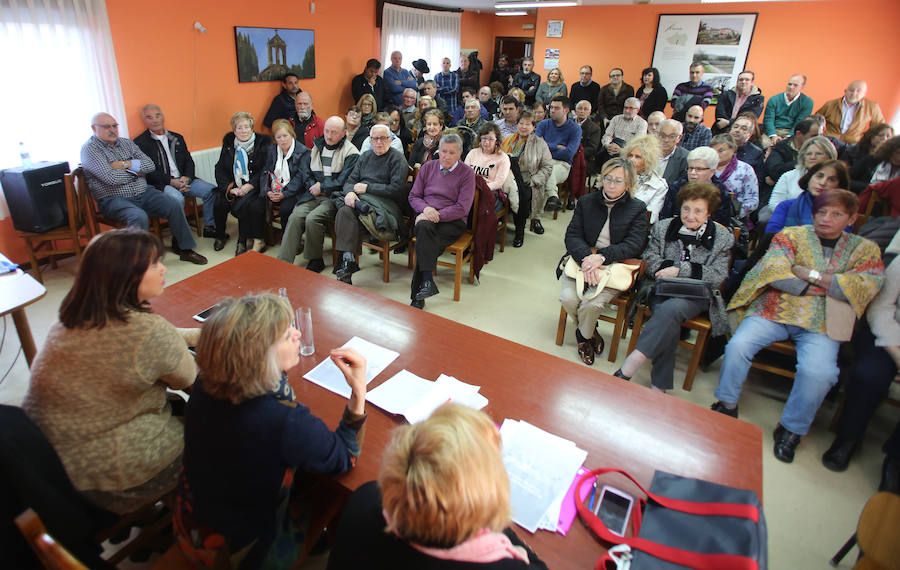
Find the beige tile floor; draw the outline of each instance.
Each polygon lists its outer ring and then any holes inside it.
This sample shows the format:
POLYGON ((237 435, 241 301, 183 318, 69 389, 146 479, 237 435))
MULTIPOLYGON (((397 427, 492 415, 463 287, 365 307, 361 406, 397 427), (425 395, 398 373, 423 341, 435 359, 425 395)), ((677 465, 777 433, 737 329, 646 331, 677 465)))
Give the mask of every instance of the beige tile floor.
MULTIPOLYGON (((740 405, 741 419, 762 426, 765 435, 763 459, 764 481, 764 504, 769 533, 770 569, 826 568, 829 559, 853 532, 862 507, 877 488, 883 455, 879 449, 897 420, 897 409, 884 405, 869 428, 868 438, 845 473, 831 473, 820 464, 820 456, 829 446, 834 435, 827 430, 836 405, 825 402, 809 435, 804 439, 792 464, 781 463, 772 456, 769 434, 777 422, 789 388, 788 380, 751 370, 740 405)), ((483 269, 479 285, 463 283, 460 303, 452 300, 452 271, 442 269, 436 278, 442 294, 427 300, 427 311, 579 363, 571 325, 562 348, 554 344, 559 307, 554 265, 564 251, 563 236, 572 213, 563 213, 558 220, 545 219, 546 234, 539 236, 528 232, 524 248, 514 249, 510 245, 483 269)), ((59 303, 71 285, 75 271, 74 259, 63 261, 58 269, 44 271, 48 293, 45 298, 26 309, 38 347, 42 346, 48 327, 55 321, 59 303)), ((408 302, 410 274, 403 254, 391 267, 391 283, 383 284, 377 255, 364 253, 360 262, 362 270, 353 276, 354 284, 401 302, 408 302)), ((6 340, 0 352, 0 375, 13 365, 9 375, 0 386, 0 402, 17 404, 27 388, 28 374, 22 355, 11 365, 19 345, 9 318, 6 340)), ((720 363, 714 363, 708 371, 698 373, 691 393, 677 388, 670 395, 705 407, 711 405, 720 363)), ((204 268, 182 262, 170 254, 167 263, 169 284, 192 275, 204 268)), ((202 239, 198 249, 215 264, 233 256, 233 239, 221 253, 212 251, 212 239, 202 239)), ((611 374, 624 360, 626 344, 622 342, 617 363, 608 363, 606 353, 593 365, 597 370, 611 374)), ((687 363, 687 351, 680 351, 676 369, 676 385, 680 385, 687 363)), ((633 381, 649 387, 649 364, 637 373, 633 381)), ((612 325, 600 322, 608 347, 612 325)), ((842 568, 851 568, 855 552, 845 558, 842 568)), ((228 232, 236 235, 233 218, 228 232)), ((590 455, 586 464, 594 466, 590 455)), ((331 262, 326 249, 326 264, 331 262)))

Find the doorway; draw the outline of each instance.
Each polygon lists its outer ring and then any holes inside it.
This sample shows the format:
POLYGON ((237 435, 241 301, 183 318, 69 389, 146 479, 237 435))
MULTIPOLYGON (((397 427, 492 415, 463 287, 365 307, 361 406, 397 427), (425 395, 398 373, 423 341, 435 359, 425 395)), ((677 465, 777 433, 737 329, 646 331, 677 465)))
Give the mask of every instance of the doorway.
POLYGON ((524 57, 533 57, 533 52, 534 36, 530 37, 495 37, 494 57, 490 67, 492 71, 496 63, 497 58, 502 54, 506 54, 509 58, 511 67, 515 67, 516 63, 524 57))

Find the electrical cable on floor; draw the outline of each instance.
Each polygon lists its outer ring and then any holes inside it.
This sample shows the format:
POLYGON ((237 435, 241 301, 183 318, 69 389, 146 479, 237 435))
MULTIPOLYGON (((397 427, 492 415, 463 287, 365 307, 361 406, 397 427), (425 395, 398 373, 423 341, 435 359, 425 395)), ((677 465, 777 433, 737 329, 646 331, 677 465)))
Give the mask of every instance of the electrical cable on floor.
MULTIPOLYGON (((22 352, 22 348, 21 344, 12 362, 7 370, 0 379, 0 385, 4 382, 11 372, 19 357, 22 352)), ((5 344, 5 340, 7 329, 7 318, 8 317, 4 316, 3 321, 3 328, 2 335, 0 335, 0 354, 2 354, 2 350, 5 344)))

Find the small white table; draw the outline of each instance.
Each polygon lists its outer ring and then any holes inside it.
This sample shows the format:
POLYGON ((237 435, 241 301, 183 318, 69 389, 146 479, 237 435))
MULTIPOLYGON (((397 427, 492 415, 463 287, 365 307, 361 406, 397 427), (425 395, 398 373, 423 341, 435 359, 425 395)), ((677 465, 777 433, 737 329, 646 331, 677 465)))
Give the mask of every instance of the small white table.
MULTIPOLYGON (((29 368, 37 351, 25 311, 25 307, 43 297, 46 293, 46 288, 31 276, 18 268, 15 272, 0 274, 0 317, 11 313, 22 347, 29 368)), ((0 254, 0 260, 9 261, 6 257, 0 254)))

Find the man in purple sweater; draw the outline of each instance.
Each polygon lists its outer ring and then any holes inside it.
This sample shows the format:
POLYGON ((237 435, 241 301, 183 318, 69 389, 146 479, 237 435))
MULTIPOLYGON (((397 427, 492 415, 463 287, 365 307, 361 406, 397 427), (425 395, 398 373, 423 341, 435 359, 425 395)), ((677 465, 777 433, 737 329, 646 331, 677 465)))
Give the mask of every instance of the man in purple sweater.
POLYGON ((426 162, 419 170, 409 196, 409 203, 417 215, 414 222, 415 229, 417 262, 411 285, 411 306, 423 309, 427 298, 439 293, 433 278, 433 272, 436 268, 437 258, 444 249, 455 242, 466 229, 467 216, 474 200, 475 186, 474 170, 460 160, 463 144, 461 137, 454 132, 441 137, 439 148, 439 160, 426 162))

